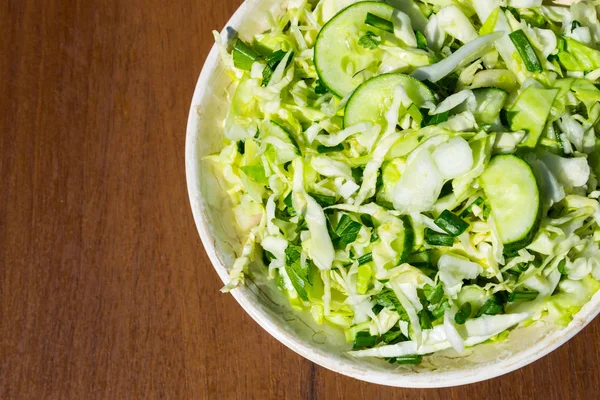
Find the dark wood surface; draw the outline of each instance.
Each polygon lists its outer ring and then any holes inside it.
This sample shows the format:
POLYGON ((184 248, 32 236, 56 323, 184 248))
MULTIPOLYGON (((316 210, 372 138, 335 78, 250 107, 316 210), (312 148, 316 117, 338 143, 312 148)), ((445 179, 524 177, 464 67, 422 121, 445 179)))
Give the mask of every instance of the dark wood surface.
POLYGON ((212 43, 211 30, 222 27, 241 0, 70 0, 2 0, 0 8, 0 399, 88 399, 191 398, 322 399, 344 398, 469 399, 597 399, 600 391, 600 318, 552 355, 507 376, 470 386, 441 390, 409 390, 380 387, 337 375, 307 361, 281 345, 252 321, 229 295, 219 294, 220 282, 204 252, 192 220, 185 183, 184 146, 188 108, 199 71, 212 43))

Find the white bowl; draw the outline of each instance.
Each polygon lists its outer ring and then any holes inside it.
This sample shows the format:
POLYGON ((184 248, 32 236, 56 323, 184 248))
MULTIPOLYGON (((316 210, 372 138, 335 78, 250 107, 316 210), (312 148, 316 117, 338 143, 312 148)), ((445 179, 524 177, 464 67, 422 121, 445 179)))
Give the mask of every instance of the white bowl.
MULTIPOLYGON (((558 329, 548 322, 542 320, 526 328, 519 328, 511 332, 507 340, 500 343, 479 345, 462 355, 450 350, 425 358, 421 366, 394 366, 379 360, 356 359, 346 353, 350 346, 345 341, 341 332, 332 328, 316 325, 309 313, 299 313, 290 307, 284 295, 269 281, 257 274, 245 286, 234 290, 231 294, 253 319, 278 340, 300 355, 328 369, 362 380, 384 385, 417 388, 429 388, 461 385, 489 379, 512 371, 529 364, 557 348, 585 327, 600 312, 600 292, 578 313, 566 328, 558 329)), ((213 47, 205 63, 196 87, 188 120, 186 144, 186 167, 189 196, 197 228, 214 267, 224 283, 229 282, 228 269, 232 264, 241 242, 235 231, 229 202, 210 164, 202 161, 202 157, 220 150, 223 135, 222 123, 229 104, 225 91, 231 82, 221 66, 217 47, 213 47)), ((240 32, 241 36, 246 38, 265 29, 260 24, 266 9, 280 8, 282 3, 275 0, 246 0, 227 24, 240 32)), ((225 295, 215 291, 214 296, 225 295)))

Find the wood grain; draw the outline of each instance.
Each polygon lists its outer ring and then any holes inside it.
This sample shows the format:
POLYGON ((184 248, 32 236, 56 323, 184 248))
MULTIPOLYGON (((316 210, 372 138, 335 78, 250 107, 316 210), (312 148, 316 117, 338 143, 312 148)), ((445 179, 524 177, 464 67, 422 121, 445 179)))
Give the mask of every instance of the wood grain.
POLYGON ((184 172, 184 145, 188 107, 199 71, 212 43, 210 30, 221 27, 242 1, 238 0, 127 0, 5 0, 0 3, 0 371, 0 398, 9 399, 255 398, 260 399, 400 398, 415 399, 594 399, 600 391, 600 320, 595 321, 566 345, 549 356, 517 372, 487 382, 453 389, 420 391, 380 387, 339 376, 301 358, 270 337, 245 314, 232 297, 218 293, 221 284, 203 250, 189 210, 184 172))

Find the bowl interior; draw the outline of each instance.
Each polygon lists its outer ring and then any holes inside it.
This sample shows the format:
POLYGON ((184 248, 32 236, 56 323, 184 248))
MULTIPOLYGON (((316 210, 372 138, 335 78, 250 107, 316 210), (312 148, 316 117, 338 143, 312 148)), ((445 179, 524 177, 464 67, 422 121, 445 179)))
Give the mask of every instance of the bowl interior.
MULTIPOLYGON (((505 342, 480 345, 461 354, 448 350, 425 358, 420 366, 394 366, 379 360, 357 359, 345 353, 352 347, 345 342, 342 331, 334 328, 316 324, 309 313, 293 310, 284 295, 258 271, 254 271, 246 286, 234 290, 232 294, 246 311, 266 330, 284 344, 301 355, 327 368, 359 379, 386 385, 406 387, 438 387, 459 385, 486 379, 506 373, 532 362, 558 347, 583 328, 600 311, 600 292, 578 313, 567 328, 559 329, 542 319, 529 327, 513 330, 505 342)), ((226 284, 229 280, 227 272, 241 248, 242 238, 237 234, 230 204, 220 179, 220 173, 201 158, 220 150, 223 137, 223 121, 229 105, 229 96, 233 91, 232 83, 220 64, 218 50, 214 46, 207 59, 194 94, 187 128, 186 165, 188 188, 194 217, 205 248, 217 272, 226 284)), ((242 38, 247 38, 265 29, 265 11, 270 10, 276 14, 282 9, 284 2, 272 0, 250 0, 243 3, 227 25, 238 30, 242 38)))

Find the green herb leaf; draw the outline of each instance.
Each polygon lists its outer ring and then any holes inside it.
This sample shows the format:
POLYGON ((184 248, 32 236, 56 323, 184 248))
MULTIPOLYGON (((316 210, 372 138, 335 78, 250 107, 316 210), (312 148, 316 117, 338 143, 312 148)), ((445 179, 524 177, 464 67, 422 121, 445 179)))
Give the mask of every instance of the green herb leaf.
POLYGON ((425 240, 428 244, 436 246, 446 246, 451 247, 454 243, 454 238, 450 235, 437 232, 429 228, 425 228, 425 240))
POLYGON ((443 299, 444 293, 442 284, 441 283, 434 287, 428 284, 426 284, 423 288, 424 294, 428 302, 433 305, 437 304, 443 299))
POLYGON ((393 291, 393 290, 385 287, 382 291, 373 296, 372 295, 372 300, 378 304, 384 307, 389 308, 396 311, 400 310, 404 311, 403 307, 393 291))
POLYGON ((448 120, 449 112, 447 111, 442 113, 441 113, 430 116, 431 115, 426 115, 423 120, 421 126, 424 127, 435 125, 445 122, 448 120))
POLYGON ((385 307, 379 304, 377 304, 373 306, 372 310, 375 315, 378 315, 384 308, 385 307))
POLYGON ((434 319, 438 319, 442 317, 444 314, 446 309, 450 307, 449 301, 448 300, 444 300, 440 305, 431 311, 432 315, 433 315, 434 319))
POLYGON ((329 91, 326 85, 319 79, 317 79, 315 89, 315 93, 321 95, 321 94, 325 94, 329 91))
POLYGON ((370 333, 365 331, 361 331, 356 334, 353 346, 353 350, 361 349, 366 348, 371 348, 377 344, 378 337, 370 335, 370 333))
POLYGON ((285 269, 294 288, 302 300, 308 301, 308 295, 306 291, 306 287, 309 282, 309 269, 308 264, 303 268, 301 264, 301 259, 302 247, 293 244, 289 244, 285 251, 285 269))
POLYGON ((309 193, 310 196, 323 208, 331 206, 336 204, 336 197, 324 195, 313 193, 309 193))
POLYGON ((235 44, 232 55, 234 66, 239 69, 246 70, 250 70, 253 64, 259 56, 257 52, 249 45, 238 39, 235 44))
POLYGON ((372 50, 378 47, 381 43, 381 38, 374 33, 370 31, 367 31, 365 35, 364 35, 359 39, 358 43, 361 47, 366 48, 372 50))
POLYGON ((338 223, 335 229, 335 232, 338 237, 335 241, 337 243, 334 243, 338 248, 343 249, 349 244, 355 241, 362 226, 362 224, 353 220, 351 217, 346 214, 343 214, 338 223))
POLYGON ((425 330, 428 329, 432 329, 432 325, 431 321, 432 319, 432 315, 430 311, 426 309, 424 309, 419 312, 419 318, 421 329, 425 330))

